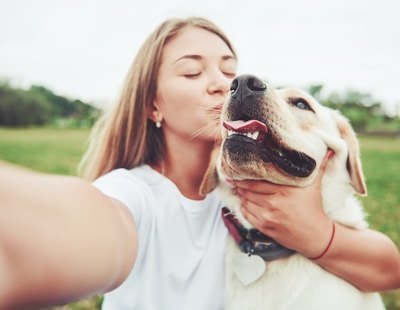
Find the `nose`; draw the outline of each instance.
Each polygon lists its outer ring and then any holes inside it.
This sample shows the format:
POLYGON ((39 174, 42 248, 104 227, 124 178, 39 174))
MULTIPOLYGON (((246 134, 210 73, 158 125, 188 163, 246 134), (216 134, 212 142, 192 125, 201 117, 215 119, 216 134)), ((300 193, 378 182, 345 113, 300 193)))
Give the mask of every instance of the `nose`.
POLYGON ((257 77, 253 75, 240 75, 233 80, 230 87, 231 96, 240 96, 243 98, 249 96, 256 95, 267 90, 267 86, 262 80, 257 77))
POLYGON ((215 93, 219 93, 225 96, 226 96, 230 88, 230 85, 232 81, 232 77, 231 79, 223 74, 219 73, 214 76, 210 85, 209 86, 209 92, 214 94, 215 93))

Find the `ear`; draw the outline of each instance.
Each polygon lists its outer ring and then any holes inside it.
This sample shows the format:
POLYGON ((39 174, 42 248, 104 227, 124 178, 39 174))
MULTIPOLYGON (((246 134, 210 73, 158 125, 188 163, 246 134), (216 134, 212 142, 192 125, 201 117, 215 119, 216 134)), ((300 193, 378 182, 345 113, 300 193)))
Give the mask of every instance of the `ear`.
POLYGON ((210 159, 209 165, 203 178, 200 188, 199 193, 200 191, 200 195, 205 195, 209 193, 215 189, 217 187, 218 183, 218 176, 216 167, 217 159, 220 149, 219 145, 215 147, 211 154, 210 159))
POLYGON ((158 105, 155 101, 152 106, 148 108, 147 114, 149 119, 153 120, 155 122, 162 120, 163 117, 158 105))
POLYGON ((349 173, 352 185, 358 194, 362 195, 366 195, 367 191, 361 164, 359 143, 358 142, 356 135, 349 122, 345 117, 338 113, 335 113, 335 116, 338 129, 342 138, 345 142, 348 147, 347 169, 349 173))

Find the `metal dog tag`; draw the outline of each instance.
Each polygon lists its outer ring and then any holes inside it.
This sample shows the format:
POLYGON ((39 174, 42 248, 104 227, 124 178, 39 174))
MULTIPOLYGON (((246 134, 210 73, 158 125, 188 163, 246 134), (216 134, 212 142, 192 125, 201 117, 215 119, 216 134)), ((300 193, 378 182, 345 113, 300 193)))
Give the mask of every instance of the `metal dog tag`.
POLYGON ((262 276, 266 269, 266 263, 261 257, 257 255, 253 255, 249 256, 248 254, 242 252, 238 252, 235 256, 233 260, 233 270, 236 275, 244 286, 246 286, 256 281, 262 276))

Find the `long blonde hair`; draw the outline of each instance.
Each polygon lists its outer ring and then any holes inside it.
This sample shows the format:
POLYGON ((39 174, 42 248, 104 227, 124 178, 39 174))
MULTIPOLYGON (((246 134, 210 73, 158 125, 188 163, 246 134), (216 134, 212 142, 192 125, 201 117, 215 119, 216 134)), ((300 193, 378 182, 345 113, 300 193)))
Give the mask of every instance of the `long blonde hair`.
POLYGON ((115 169, 120 168, 130 169, 139 165, 154 163, 161 159, 165 152, 165 147, 162 128, 156 128, 153 121, 148 118, 148 113, 152 106, 156 95, 157 87, 157 78, 164 46, 185 27, 189 26, 201 28, 218 35, 227 45, 236 57, 234 49, 227 37, 216 25, 206 19, 198 17, 192 17, 184 19, 175 18, 167 20, 161 24, 151 33, 138 52, 127 75, 119 100, 108 113, 104 113, 92 129, 89 146, 79 166, 79 174, 89 180, 93 180, 115 169))

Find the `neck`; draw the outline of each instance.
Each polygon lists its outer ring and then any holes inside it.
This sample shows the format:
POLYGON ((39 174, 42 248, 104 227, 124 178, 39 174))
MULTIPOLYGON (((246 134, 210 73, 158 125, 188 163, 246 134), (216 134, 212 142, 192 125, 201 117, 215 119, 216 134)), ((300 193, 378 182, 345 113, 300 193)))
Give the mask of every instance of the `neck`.
POLYGON ((211 152, 214 146, 214 142, 207 143, 203 142, 195 143, 192 141, 189 143, 175 143, 173 147, 167 145, 165 157, 159 162, 151 166, 173 182, 185 197, 196 200, 200 200, 205 197, 199 193, 200 186, 207 168, 209 164, 211 152))

